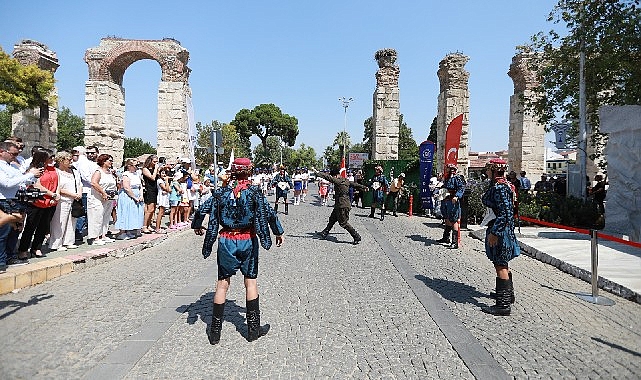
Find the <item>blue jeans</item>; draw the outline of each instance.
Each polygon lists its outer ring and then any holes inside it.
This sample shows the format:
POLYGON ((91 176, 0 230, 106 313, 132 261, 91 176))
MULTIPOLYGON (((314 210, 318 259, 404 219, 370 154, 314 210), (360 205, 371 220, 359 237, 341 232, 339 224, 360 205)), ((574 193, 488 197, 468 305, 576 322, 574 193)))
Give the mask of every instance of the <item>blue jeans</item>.
MULTIPOLYGON (((85 214, 84 216, 77 218, 76 223, 75 232, 76 240, 82 240, 83 236, 87 235, 86 234, 87 224, 87 217, 85 214)), ((82 203, 84 207, 85 210, 87 210, 87 194, 83 192, 82 197, 82 203)))
POLYGON ((19 233, 15 230, 12 225, 8 223, 0 227, 0 266, 8 264, 7 261, 10 257, 15 256, 19 233))

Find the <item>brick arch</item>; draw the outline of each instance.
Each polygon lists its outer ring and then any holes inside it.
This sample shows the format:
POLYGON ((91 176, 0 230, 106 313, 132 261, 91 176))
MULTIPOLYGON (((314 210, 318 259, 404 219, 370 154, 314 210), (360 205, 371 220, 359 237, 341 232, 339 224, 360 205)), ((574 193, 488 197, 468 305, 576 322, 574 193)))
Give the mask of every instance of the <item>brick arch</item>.
POLYGON ((157 129, 158 145, 157 149, 160 156, 171 157, 185 157, 191 152, 188 133, 187 100, 191 95, 188 83, 190 71, 187 65, 190 53, 176 40, 169 38, 158 40, 134 40, 109 37, 101 39, 99 46, 88 49, 84 58, 89 70, 89 78, 85 86, 85 144, 98 146, 100 151, 112 155, 118 163, 123 159, 124 144, 125 92, 122 86, 124 73, 130 65, 139 60, 148 59, 155 60, 161 66, 162 76, 158 90, 158 120, 157 129))

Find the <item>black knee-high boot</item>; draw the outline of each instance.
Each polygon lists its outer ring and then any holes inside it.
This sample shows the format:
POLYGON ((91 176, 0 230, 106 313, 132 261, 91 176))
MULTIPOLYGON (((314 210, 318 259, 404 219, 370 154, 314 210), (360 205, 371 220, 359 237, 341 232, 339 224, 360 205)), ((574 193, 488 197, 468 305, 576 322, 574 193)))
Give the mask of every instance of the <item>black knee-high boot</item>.
POLYGON ((246 314, 248 329, 248 335, 247 340, 251 342, 256 340, 260 337, 266 335, 270 327, 267 323, 264 327, 260 325, 260 318, 259 297, 253 300, 247 300, 246 305, 246 314))
POLYGON ((482 311, 493 315, 504 316, 509 316, 511 312, 510 299, 510 286, 509 279, 500 279, 498 276, 496 279, 496 304, 492 306, 482 308, 482 311))
POLYGON ((450 243, 450 239, 449 234, 452 229, 452 226, 446 225, 443 233, 443 237, 437 242, 442 243, 450 243))
POLYGON ((385 216, 386 211, 383 207, 383 209, 381 209, 381 213, 380 220, 383 221, 385 216))
POLYGON ((274 208, 275 212, 278 213, 278 202, 276 202, 274 208))
POLYGON ((370 214, 369 216, 370 218, 374 218, 375 210, 375 206, 374 208, 372 205, 370 214))
POLYGON ((221 335, 222 326, 225 304, 226 303, 219 304, 213 303, 213 312, 212 321, 209 327, 208 332, 208 337, 210 344, 214 345, 219 343, 221 335))
POLYGON ((343 227, 349 232, 353 239, 353 243, 354 245, 358 245, 360 243, 361 239, 361 237, 355 229, 349 224, 348 224, 343 227))
POLYGON ((458 230, 454 229, 452 229, 452 239, 451 248, 456 249, 460 248, 459 247, 458 242, 458 230))
POLYGON ((288 215, 288 203, 285 203, 285 215, 288 215))
MULTIPOLYGON (((509 279, 510 299, 510 303, 513 304, 515 303, 515 296, 514 292, 512 276, 512 271, 508 272, 509 279)), ((496 299, 496 293, 494 292, 490 292, 490 297, 496 299)))

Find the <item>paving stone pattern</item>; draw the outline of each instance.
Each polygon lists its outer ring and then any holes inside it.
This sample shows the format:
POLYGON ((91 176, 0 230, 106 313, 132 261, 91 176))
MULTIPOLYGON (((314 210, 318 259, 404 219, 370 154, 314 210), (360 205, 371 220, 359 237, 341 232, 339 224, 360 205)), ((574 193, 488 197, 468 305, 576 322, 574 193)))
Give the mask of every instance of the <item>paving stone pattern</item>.
POLYGON ((517 301, 511 317, 494 317, 480 312, 480 305, 492 303, 487 294, 494 284, 492 266, 482 253, 482 242, 465 236, 461 250, 453 251, 434 243, 441 236, 437 220, 419 217, 387 217, 383 222, 365 217, 369 210, 354 209, 350 220, 363 237, 363 243, 353 247, 349 234, 336 224, 328 240, 316 240, 311 233, 324 227, 332 208, 308 203, 290 207, 289 215, 280 214, 286 233, 284 247, 261 252, 259 281, 262 322, 272 326, 268 335, 252 343, 246 341, 245 300, 241 276, 232 278, 220 345, 210 346, 204 331, 211 318, 215 273, 215 257, 203 260, 200 254, 201 238, 186 230, 149 249, 0 297, 0 340, 6 345, 0 353, 0 378, 29 378, 166 378, 268 378, 272 379, 337 378, 460 379, 509 377, 538 379, 543 378, 638 378, 641 373, 641 305, 608 294, 617 304, 608 308, 579 300, 573 293, 590 290, 589 284, 526 256, 515 259, 513 267, 517 301), (469 360, 477 354, 487 370, 469 360), (460 337, 473 339, 461 349, 460 337), (441 319, 451 314, 450 322, 441 319))

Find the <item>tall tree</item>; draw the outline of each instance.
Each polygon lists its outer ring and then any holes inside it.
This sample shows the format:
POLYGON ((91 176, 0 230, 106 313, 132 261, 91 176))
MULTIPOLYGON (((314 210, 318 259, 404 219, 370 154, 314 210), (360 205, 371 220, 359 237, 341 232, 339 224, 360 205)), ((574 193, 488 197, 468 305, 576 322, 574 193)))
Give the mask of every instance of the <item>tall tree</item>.
POLYGON ((530 45, 519 47, 522 52, 533 53, 531 62, 532 68, 538 72, 540 84, 535 90, 538 96, 526 102, 526 107, 533 111, 540 122, 546 125, 555 120, 557 116, 567 120, 577 120, 579 116, 579 51, 585 52, 585 65, 584 72, 588 118, 590 125, 598 132, 598 110, 601 105, 641 105, 641 11, 638 0, 605 1, 601 0, 560 0, 548 16, 548 21, 559 24, 567 31, 564 36, 553 30, 546 33, 541 32, 533 36, 530 45))
POLYGON ((144 154, 156 154, 156 150, 149 142, 145 142, 140 138, 125 138, 124 143, 124 159, 138 157, 144 154))
POLYGON ((56 148, 59 152, 65 150, 70 151, 74 146, 84 145, 84 120, 83 118, 73 114, 69 108, 63 106, 58 114, 57 120, 58 122, 58 131, 56 148))
POLYGON ((273 136, 279 137, 283 141, 290 147, 294 146, 298 133, 298 120, 294 117, 283 113, 275 104, 262 104, 255 107, 253 110, 243 109, 238 112, 231 124, 236 126, 239 134, 247 139, 254 135, 260 139, 264 149, 268 150, 267 141, 268 137, 273 136))
POLYGON ((437 144, 437 117, 434 117, 434 118, 430 126, 429 133, 427 140, 433 142, 436 146, 437 144))
POLYGON ((9 137, 10 137, 12 130, 11 120, 12 116, 10 112, 6 109, 2 109, 4 110, 0 110, 0 141, 3 141, 9 137))
POLYGON ((12 58, 0 48, 0 104, 6 105, 8 110, 13 113, 26 109, 40 107, 56 100, 51 97, 51 92, 54 86, 54 79, 53 74, 49 71, 40 69, 37 65, 30 65, 24 66, 16 59, 12 58))
POLYGON ((262 143, 254 148, 254 165, 257 167, 272 167, 273 164, 279 164, 281 155, 282 153, 283 163, 286 163, 291 150, 284 146, 282 146, 287 144, 280 144, 279 137, 271 136, 266 139, 267 146, 267 150, 262 143))
POLYGON ((340 131, 342 132, 338 132, 333 142, 333 147, 336 147, 339 152, 339 156, 341 157, 345 154, 343 153, 349 151, 351 144, 351 139, 349 133, 340 131))
POLYGON ((399 123, 399 136, 398 159, 401 160, 413 160, 418 158, 418 146, 412 135, 412 131, 403 120, 403 114, 400 114, 399 123))
POLYGON ((311 147, 302 144, 298 149, 293 150, 291 154, 288 158, 287 163, 289 167, 318 167, 318 160, 316 159, 316 155, 315 150, 311 147))
POLYGON ((364 122, 364 133, 362 142, 366 152, 371 154, 372 150, 372 146, 373 126, 373 117, 369 116, 364 122))

